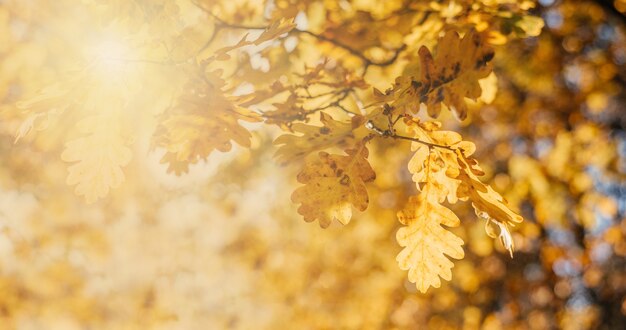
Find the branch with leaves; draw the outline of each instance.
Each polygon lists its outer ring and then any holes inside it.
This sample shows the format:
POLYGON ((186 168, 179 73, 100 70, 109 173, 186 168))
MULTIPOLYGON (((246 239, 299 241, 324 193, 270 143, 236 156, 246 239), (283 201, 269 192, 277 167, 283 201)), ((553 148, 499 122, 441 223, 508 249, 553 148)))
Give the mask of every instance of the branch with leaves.
POLYGON ((150 1, 136 1, 131 4, 117 3, 94 5, 94 11, 116 11, 119 6, 129 6, 149 17, 137 23, 136 31, 150 31, 150 40, 141 40, 133 45, 140 58, 104 56, 89 59, 80 74, 72 73, 17 103, 25 119, 17 131, 16 142, 33 132, 47 130, 50 123, 78 120, 80 128, 69 133, 61 159, 71 163, 67 182, 90 203, 105 197, 125 179, 123 169, 132 161, 131 143, 139 138, 133 126, 141 116, 149 116, 151 149, 162 151, 161 163, 167 164, 167 172, 184 176, 192 165, 206 160, 214 151, 227 152, 236 144, 246 148, 252 146, 252 122, 278 126, 284 133, 274 140, 278 163, 303 165, 296 179, 301 184, 291 195, 305 221, 317 221, 326 228, 336 220, 346 226, 353 217, 353 209, 364 212, 370 204, 367 186, 375 183, 377 167, 370 163, 370 153, 381 141, 411 142, 412 157, 408 165, 417 192, 397 215, 402 225, 396 237, 403 250, 396 258, 401 268, 409 271, 409 278, 423 292, 451 278, 452 259, 464 258, 463 240, 445 228, 459 226, 461 221, 444 202, 470 201, 478 217, 485 220, 487 236, 498 237, 512 256, 514 246, 509 228, 522 221, 499 193, 478 178, 484 174, 473 155, 475 146, 453 131, 442 131, 440 122, 420 120, 419 116, 437 118, 446 108, 461 121, 471 113, 466 100, 486 99, 483 84, 498 82, 493 73, 494 47, 510 38, 536 36, 539 19, 526 19, 529 7, 520 5, 459 4, 453 20, 445 9, 416 2, 382 16, 363 10, 342 11, 329 7, 326 21, 311 29, 297 28, 295 15, 314 15, 309 1, 297 6, 276 7, 273 12, 253 21, 263 24, 241 24, 228 17, 229 6, 208 5, 205 1, 192 1, 187 16, 180 14, 182 6, 151 6, 150 1), (138 97, 145 88, 154 88, 156 95, 167 94, 171 101, 165 107, 155 101, 151 110, 139 114, 129 108, 140 100, 148 105, 153 99, 138 97), (158 64, 158 68, 142 67, 156 82, 141 80, 116 65, 158 64), (375 80, 370 80, 371 67, 378 67, 375 80), (170 18, 162 28, 157 22, 164 17, 170 18), (113 77, 101 78, 115 68, 113 77), (118 107, 111 112, 104 103, 118 107))

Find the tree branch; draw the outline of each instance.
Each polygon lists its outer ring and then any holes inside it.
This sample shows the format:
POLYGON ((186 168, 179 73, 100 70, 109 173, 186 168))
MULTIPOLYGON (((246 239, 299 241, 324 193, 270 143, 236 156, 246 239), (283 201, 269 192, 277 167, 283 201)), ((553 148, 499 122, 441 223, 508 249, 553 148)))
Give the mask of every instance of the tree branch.
POLYGON ((365 127, 374 132, 378 135, 384 138, 388 138, 411 141, 422 144, 427 146, 430 148, 438 148, 445 149, 451 151, 456 151, 452 147, 428 142, 420 140, 416 138, 398 135, 390 130, 383 130, 375 126, 371 120, 366 123, 365 127))
POLYGON ((368 67, 372 65, 381 67, 388 66, 394 63, 397 59, 402 51, 406 49, 406 45, 403 46, 394 50, 393 56, 386 60, 382 61, 375 61, 369 58, 357 50, 334 39, 306 30, 295 29, 292 31, 296 33, 305 34, 311 36, 321 41, 327 42, 332 44, 347 51, 352 55, 360 59, 364 64, 365 72, 368 67))
MULTIPOLYGON (((382 67, 391 65, 396 61, 402 51, 406 50, 406 45, 403 46, 394 50, 393 54, 389 59, 382 61, 376 61, 371 59, 352 47, 332 38, 306 30, 294 29, 292 33, 304 34, 315 38, 320 41, 327 42, 345 50, 352 55, 360 59, 364 64, 364 73, 368 67, 373 65, 382 67)), ((224 28, 250 30, 266 30, 269 26, 260 26, 239 24, 227 22, 220 18, 208 9, 193 1, 192 2, 195 6, 207 14, 217 22, 216 27, 224 28)))

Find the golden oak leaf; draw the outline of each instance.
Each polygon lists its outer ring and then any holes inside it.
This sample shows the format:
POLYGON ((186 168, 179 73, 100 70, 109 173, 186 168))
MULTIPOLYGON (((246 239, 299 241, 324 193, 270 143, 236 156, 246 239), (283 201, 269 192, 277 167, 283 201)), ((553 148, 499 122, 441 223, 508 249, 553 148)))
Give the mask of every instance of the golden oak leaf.
POLYGON ((463 258, 462 240, 441 226, 456 227, 460 222, 457 216, 450 210, 440 204, 447 198, 452 204, 457 201, 456 193, 459 183, 457 179, 448 175, 456 153, 452 149, 436 147, 457 143, 462 140, 459 134, 438 130, 441 125, 437 122, 421 122, 417 120, 407 120, 408 130, 414 134, 416 141, 412 143, 412 150, 415 152, 408 165, 409 171, 413 174, 412 178, 421 192, 418 196, 412 196, 404 210, 398 213, 399 221, 407 226, 398 230, 396 238, 400 245, 405 247, 397 257, 401 270, 409 270, 409 280, 416 284, 417 288, 424 294, 430 286, 439 287, 441 283, 440 278, 450 281, 453 264, 445 255, 457 259, 463 258))
POLYGON ((456 149, 459 172, 457 178, 462 181, 458 191, 459 198, 469 198, 477 213, 485 214, 482 218, 488 218, 501 223, 512 226, 523 221, 522 217, 510 209, 505 199, 489 185, 482 183, 478 177, 484 175, 484 172, 475 159, 470 157, 475 149, 474 144, 466 141, 462 141, 452 146, 456 149))
POLYGON ((505 223, 497 221, 492 218, 485 212, 479 211, 479 209, 475 208, 475 211, 478 217, 486 221, 485 226, 485 230, 488 236, 495 239, 498 236, 503 246, 509 251, 511 258, 513 258, 514 244, 510 231, 508 229, 508 225, 505 223))
POLYGON ((269 99, 282 92, 287 90, 288 88, 279 81, 275 81, 266 89, 256 90, 253 94, 249 94, 244 96, 242 96, 242 100, 240 106, 244 107, 248 107, 262 102, 269 99))
POLYGON ((344 146, 354 139, 363 138, 367 132, 365 129, 356 131, 365 122, 365 118, 359 115, 352 117, 351 122, 344 122, 335 120, 328 114, 320 111, 320 120, 323 126, 318 126, 301 123, 295 123, 290 127, 294 132, 301 133, 301 135, 285 134, 278 137, 274 142, 275 145, 281 145, 277 151, 275 156, 280 163, 285 164, 301 158, 313 152, 323 150, 330 147, 337 146, 341 147, 344 146))
POLYGON ((485 230, 490 237, 494 238, 498 235, 503 245, 510 253, 512 258, 514 248, 513 241, 507 226, 512 226, 523 221, 522 217, 510 209, 505 199, 490 186, 483 183, 479 180, 476 173, 483 173, 475 160, 465 158, 465 156, 459 156, 459 163, 462 170, 458 177, 462 182, 458 190, 458 194, 460 198, 469 198, 479 218, 486 220, 486 226, 485 230), (469 165, 472 160, 474 165, 469 165), (498 231, 494 230, 498 227, 498 231))
POLYGON ((404 248, 398 255, 396 259, 401 269, 409 271, 408 277, 411 282, 415 283, 420 292, 425 293, 431 285, 437 289, 441 285, 440 277, 447 281, 451 280, 451 269, 454 265, 446 256, 457 259, 464 258, 464 252, 462 247, 464 243, 462 239, 441 226, 455 227, 459 225, 460 221, 456 215, 449 209, 438 203, 435 193, 431 195, 428 186, 417 196, 412 196, 404 209, 398 213, 399 221, 407 226, 398 230, 396 237, 397 241, 404 248))
POLYGON ((304 216, 305 221, 310 222, 317 219, 321 227, 326 228, 335 219, 344 224, 348 224, 352 216, 352 207, 363 212, 368 207, 369 199, 365 183, 375 180, 376 175, 367 160, 368 152, 364 142, 360 142, 355 149, 346 149, 347 156, 339 155, 331 155, 325 152, 319 152, 319 159, 307 163, 304 168, 297 176, 298 181, 306 185, 295 190, 292 195, 292 202, 301 204, 297 211, 304 216))
POLYGON ((230 59, 230 55, 227 53, 233 50, 248 46, 253 44, 253 42, 247 40, 249 34, 245 34, 236 44, 230 46, 224 47, 223 47, 215 51, 215 55, 214 55, 217 60, 226 60, 230 59))
MULTIPOLYGON (((456 203, 458 199, 457 196, 457 191, 460 181, 455 178, 458 172, 457 156, 453 149, 439 148, 432 148, 423 143, 413 142, 411 147, 414 154, 409 163, 409 167, 410 171, 413 175, 413 181, 418 184, 418 190, 420 187, 419 183, 428 183, 435 186, 439 194, 439 201, 442 202, 447 198, 450 203, 456 203), (426 169, 426 163, 430 166, 430 172, 427 176, 426 169)), ((436 145, 446 146, 451 145, 455 145, 463 141, 459 133, 448 131, 439 131, 441 124, 438 122, 421 122, 413 120, 406 121, 409 130, 417 140, 436 145)))
POLYGON ((63 110, 71 104, 67 102, 66 98, 70 91, 71 86, 66 85, 63 80, 42 88, 37 94, 30 98, 16 103, 16 106, 20 109, 27 110, 33 112, 43 112, 55 109, 63 110))
POLYGON ((175 153, 168 152, 161 158, 160 163, 163 164, 168 164, 167 173, 175 172, 175 175, 179 176, 189 171, 189 163, 185 161, 181 161, 177 160, 177 154, 175 153))
POLYGON ((503 197, 490 186, 481 182, 478 176, 485 175, 476 160, 470 157, 476 149, 474 143, 463 141, 461 136, 455 132, 439 130, 441 126, 439 122, 421 122, 417 119, 407 119, 405 123, 418 141, 412 142, 412 149, 415 153, 409 163, 409 168, 413 176, 413 181, 417 183, 420 189, 420 183, 424 184, 435 192, 435 201, 442 202, 447 198, 449 202, 455 203, 459 200, 470 200, 478 216, 482 219, 487 220, 486 227, 487 234, 494 238, 499 236, 503 244, 512 255, 513 243, 508 227, 521 222, 523 218, 510 209, 503 197))
POLYGON ((226 60, 231 59, 227 52, 237 49, 252 45, 259 45, 265 42, 278 38, 282 35, 288 33, 296 27, 296 24, 291 20, 282 18, 272 22, 255 40, 248 40, 249 34, 245 34, 239 41, 237 44, 221 48, 215 51, 215 58, 218 60, 226 60))
POLYGON ((239 124, 239 120, 254 122, 258 120, 258 116, 254 113, 240 107, 234 102, 234 98, 227 97, 222 91, 223 84, 218 73, 211 73, 215 75, 208 82, 202 78, 193 79, 187 84, 185 92, 179 97, 177 104, 166 112, 153 138, 153 147, 163 147, 167 152, 161 161, 169 163, 169 171, 180 173, 187 171, 187 167, 180 163, 193 164, 208 157, 213 150, 225 152, 232 148, 232 140, 243 147, 249 147, 251 136, 248 130, 239 124))
MULTIPOLYGON (((441 104, 445 105, 461 119, 465 119, 467 115, 467 108, 464 98, 469 98, 475 100, 480 97, 482 92, 479 80, 487 77, 492 71, 491 61, 494 56, 494 51, 483 39, 480 34, 472 30, 462 38, 455 32, 448 32, 439 41, 437 51, 434 57, 428 48, 422 46, 418 52, 420 63, 419 77, 411 76, 401 76, 396 83, 395 90, 399 90, 398 104, 404 106, 416 102, 425 104, 431 117, 437 117, 441 110, 441 104)), ((414 106, 412 111, 417 111, 418 107, 414 106)))
POLYGON ((68 185, 76 185, 75 191, 77 195, 84 196, 88 204, 107 195, 110 188, 116 188, 123 182, 124 178, 122 167, 128 164, 131 158, 131 150, 126 146, 115 125, 103 123, 98 115, 86 119, 79 123, 80 130, 91 133, 90 135, 68 142, 61 156, 62 160, 76 163, 68 168, 69 173, 66 181, 68 185))
POLYGON ((15 103, 17 108, 27 115, 15 134, 15 143, 32 131, 41 131, 46 129, 51 120, 73 106, 83 102, 87 93, 87 86, 89 85, 81 71, 78 73, 64 77, 53 83, 42 88, 35 94, 15 103))

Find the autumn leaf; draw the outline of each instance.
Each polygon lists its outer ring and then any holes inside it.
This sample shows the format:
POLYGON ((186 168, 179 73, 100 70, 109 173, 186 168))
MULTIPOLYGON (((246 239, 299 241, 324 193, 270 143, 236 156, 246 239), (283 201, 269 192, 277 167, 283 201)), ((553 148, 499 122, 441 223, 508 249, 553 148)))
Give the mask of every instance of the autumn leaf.
POLYGON ((293 131, 293 126, 301 125, 293 122, 296 120, 306 120, 306 112, 302 106, 301 101, 294 91, 290 91, 291 94, 284 101, 271 104, 275 109, 266 111, 264 115, 266 118, 264 123, 271 124, 275 124, 284 129, 293 131))
POLYGON ((275 155, 276 159, 282 164, 289 163, 302 158, 311 153, 335 146, 339 147, 349 145, 349 141, 364 137, 368 133, 362 126, 365 121, 363 116, 355 116, 348 122, 334 120, 332 116, 324 112, 320 112, 320 121, 323 126, 318 126, 301 123, 294 123, 290 128, 295 132, 302 135, 284 134, 275 139, 274 144, 280 146, 275 155), (358 127, 362 129, 355 132, 358 127))
POLYGON ((196 164, 200 159, 205 159, 215 150, 225 152, 231 150, 233 141, 241 146, 249 147, 251 136, 248 130, 239 124, 239 120, 253 122, 258 120, 258 116, 254 113, 238 106, 234 101, 236 99, 227 97, 222 90, 224 83, 219 77, 219 72, 213 72, 210 82, 199 77, 189 82, 185 91, 179 98, 176 105, 167 111, 153 138, 153 147, 163 147, 167 152, 161 161, 169 164, 168 171, 173 171, 178 174, 187 171, 185 164, 196 164))
POLYGON ((534 37, 540 35, 541 31, 544 26, 544 20, 540 17, 524 15, 516 15, 511 18, 509 24, 514 26, 506 25, 504 26, 512 30, 516 34, 520 37, 534 37))
POLYGON ((242 48, 248 46, 255 45, 257 46, 267 41, 273 40, 289 32, 295 28, 296 24, 291 20, 281 18, 272 22, 256 39, 248 40, 249 34, 245 34, 236 44, 221 48, 214 53, 216 53, 215 58, 218 60, 226 60, 230 59, 230 55, 228 53, 233 50, 242 48))
MULTIPOLYGON (((434 177, 435 169, 432 162, 436 160, 435 156, 430 154, 425 157, 425 179, 426 184, 419 195, 410 197, 409 201, 405 207, 398 215, 400 222, 406 226, 398 230, 396 237, 399 244, 404 248, 396 258, 401 269, 409 271, 408 277, 411 282, 415 283, 420 292, 425 293, 431 285, 437 289, 441 284, 440 277, 447 281, 451 280, 451 269, 454 265, 446 256, 457 259, 464 258, 464 252, 462 248, 463 240, 441 226, 454 227, 459 226, 460 220, 451 210, 440 204, 441 194, 433 182, 437 180, 434 177)), ((421 172, 423 169, 412 169, 412 172, 421 172)))
POLYGON ((75 163, 68 168, 67 185, 76 185, 75 191, 77 195, 84 196, 87 203, 93 203, 98 199, 106 196, 111 188, 116 188, 123 182, 125 177, 122 168, 128 164, 131 158, 131 151, 125 144, 123 139, 114 125, 106 125, 99 116, 85 118, 79 125, 81 131, 90 133, 88 135, 68 142, 61 156, 63 161, 75 163))
POLYGON ((458 177, 463 183, 459 188, 459 198, 468 197, 472 202, 475 208, 484 212, 488 213, 490 217, 502 223, 513 225, 522 222, 522 217, 511 210, 502 196, 493 189, 492 187, 481 182, 475 173, 483 173, 478 165, 473 165, 471 170, 467 160, 463 157, 459 157, 459 163, 462 170, 458 177))
POLYGON ((288 33, 296 27, 296 25, 292 19, 288 19, 282 18, 272 22, 254 42, 255 45, 258 45, 266 41, 272 40, 279 37, 284 34, 288 33))
POLYGON ((510 209, 505 199, 490 186, 483 183, 478 179, 476 173, 483 173, 475 160, 471 159, 467 159, 464 155, 459 154, 459 165, 462 170, 458 177, 463 182, 459 187, 458 192, 459 198, 469 198, 471 201, 477 215, 482 219, 486 221, 485 228, 488 235, 493 238, 499 237, 502 244, 509 252, 512 258, 514 247, 513 240, 508 226, 515 226, 523 221, 522 217, 510 209), (476 163, 471 167, 470 162, 476 163))
MULTIPOLYGON (((448 32, 439 41, 437 51, 434 57, 428 47, 422 46, 418 52, 420 64, 419 76, 402 76, 397 81, 393 93, 398 95, 397 104, 404 105, 414 103, 426 105, 430 117, 438 117, 442 103, 456 114, 458 118, 465 119, 467 115, 467 107, 464 99, 469 98, 475 100, 481 96, 480 80, 487 77, 492 71, 491 61, 495 55, 493 49, 486 44, 480 34, 472 30, 462 38, 454 31, 448 32)), ((418 107, 413 107, 413 111, 417 111, 418 107)))
POLYGON ((74 76, 65 77, 38 90, 35 94, 25 98, 15 104, 16 108, 23 112, 26 116, 22 123, 16 132, 14 142, 16 143, 32 131, 41 131, 47 128, 51 119, 60 115, 73 106, 83 102, 87 93, 87 89, 88 83, 81 72, 74 76))
POLYGON ((440 131, 441 124, 438 122, 424 122, 413 120, 406 121, 408 130, 418 141, 422 141, 427 143, 412 142, 411 149, 414 153, 408 164, 409 170, 413 174, 412 179, 417 185, 418 190, 424 184, 429 184, 434 185, 439 193, 439 201, 442 202, 447 198, 448 202, 455 203, 458 201, 457 190, 461 182, 456 177, 458 172, 457 167, 457 156, 454 150, 446 147, 452 145, 456 145, 462 142, 462 138, 459 133, 448 131, 440 131), (440 146, 445 146, 442 148, 429 146, 428 144, 440 146), (431 173, 426 171, 428 163, 431 173))
POLYGON ((438 130, 442 126, 437 122, 422 122, 418 120, 406 120, 407 128, 414 136, 416 140, 412 144, 413 155, 408 165, 409 171, 413 174, 412 178, 420 192, 418 196, 412 196, 402 212, 397 213, 400 222, 406 226, 398 231, 396 237, 399 244, 404 248, 396 258, 401 269, 409 271, 409 280, 415 284, 420 292, 425 293, 429 287, 440 287, 442 278, 449 281, 451 277, 451 269, 454 265, 446 256, 456 259, 463 258, 463 240, 441 226, 456 227, 460 222, 457 216, 449 209, 441 204, 447 198, 451 204, 457 202, 457 189, 460 182, 454 176, 455 172, 451 166, 456 161, 456 153, 447 145, 453 145, 463 141, 458 133, 438 130))
POLYGON ((163 156, 160 161, 161 164, 167 164, 168 168, 166 169, 167 173, 173 173, 178 176, 188 172, 190 163, 185 161, 181 161, 177 159, 177 154, 172 152, 166 152, 163 156))
POLYGON ((422 122, 416 119, 405 120, 410 132, 412 132, 417 141, 412 143, 412 149, 415 153, 408 165, 414 180, 420 189, 420 183, 430 186, 434 186, 437 193, 437 201, 442 202, 447 198, 450 203, 455 203, 459 200, 470 200, 479 218, 487 221, 486 228, 487 234, 494 238, 499 237, 504 246, 512 255, 513 247, 511 236, 508 227, 522 222, 522 217, 515 213, 507 204, 503 197, 490 186, 480 181, 478 177, 484 175, 484 171, 480 167, 475 159, 471 157, 476 149, 474 143, 463 141, 461 135, 455 132, 440 130, 441 125, 437 122, 422 122))
POLYGON ((368 152, 364 142, 360 142, 355 148, 346 150, 347 156, 331 155, 325 152, 319 152, 319 159, 307 163, 304 168, 297 176, 298 182, 306 185, 295 190, 291 196, 293 202, 301 204, 298 210, 307 222, 318 220, 321 227, 326 228, 335 219, 345 225, 351 220, 353 207, 360 211, 364 211, 368 207, 369 199, 365 183, 373 181, 376 175, 367 160, 368 152))

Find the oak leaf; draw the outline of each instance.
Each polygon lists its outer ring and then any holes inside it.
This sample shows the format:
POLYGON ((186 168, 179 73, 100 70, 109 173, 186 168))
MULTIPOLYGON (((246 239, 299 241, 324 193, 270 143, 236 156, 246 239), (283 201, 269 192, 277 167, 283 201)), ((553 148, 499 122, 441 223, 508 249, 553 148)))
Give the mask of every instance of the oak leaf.
POLYGON ((458 217, 449 209, 439 203, 434 195, 426 188, 420 195, 411 197, 405 208, 398 213, 399 220, 406 226, 398 230, 396 237, 397 241, 404 248, 396 258, 402 270, 409 270, 408 277, 411 282, 415 283, 420 292, 425 293, 431 285, 437 289, 441 284, 440 277, 446 280, 451 280, 451 269, 454 265, 446 256, 457 259, 462 259, 465 255, 462 247, 464 243, 462 239, 441 226, 456 227, 461 223, 458 217))
POLYGON ((281 18, 272 22, 254 42, 255 45, 259 45, 264 42, 277 38, 284 34, 288 33, 296 27, 293 19, 289 19, 281 18))
POLYGON ((291 196, 293 202, 301 204, 298 211, 308 223, 317 219, 321 227, 326 228, 335 219, 345 225, 351 220, 353 207, 360 211, 364 211, 368 207, 369 199, 365 183, 373 181, 376 175, 367 160, 368 152, 364 142, 360 142, 355 148, 346 150, 347 155, 332 155, 325 152, 319 152, 319 159, 306 163, 304 169, 297 175, 297 180, 305 186, 296 189, 291 196))
POLYGON ((477 215, 482 219, 486 221, 485 228, 487 234, 493 238, 499 237, 502 244, 509 252, 512 258, 514 247, 512 237, 508 227, 513 226, 523 221, 522 217, 510 209, 505 199, 490 186, 483 183, 479 180, 476 173, 482 173, 482 170, 474 159, 466 159, 464 155, 459 155, 459 164, 462 170, 458 177, 462 182, 458 190, 458 194, 461 199, 466 197, 470 199, 477 215), (473 160, 476 164, 470 165, 473 160))
POLYGON ((280 146, 275 155, 276 158, 282 165, 300 159, 313 152, 323 150, 335 146, 345 146, 355 139, 362 138, 367 134, 366 129, 356 130, 363 127, 365 120, 363 116, 357 115, 353 117, 350 122, 338 121, 328 114, 320 111, 320 121, 324 126, 318 126, 301 123, 294 123, 291 127, 292 131, 299 133, 302 135, 285 134, 278 137, 273 143, 280 146))
MULTIPOLYGON (((396 258, 401 269, 409 271, 409 280, 414 283, 421 292, 425 293, 430 286, 440 287, 440 277, 446 280, 451 280, 451 269, 454 265, 445 255, 459 260, 464 257, 463 240, 441 226, 456 227, 460 222, 457 216, 449 209, 441 204, 447 197, 451 203, 457 202, 456 193, 459 181, 448 175, 449 165, 454 152, 444 148, 436 148, 430 145, 413 141, 411 149, 415 152, 408 165, 409 170, 413 175, 413 180, 421 191, 419 195, 410 197, 406 206, 398 215, 400 222, 406 226, 397 231, 396 240, 404 248, 396 258)), ((442 145, 449 143, 458 143, 462 138, 454 132, 438 131, 440 124, 436 122, 421 122, 412 120, 407 122, 409 131, 413 133, 417 140, 431 144, 442 145)))
POLYGON ((441 204, 447 199, 450 203, 455 203, 459 200, 470 200, 479 218, 486 220, 486 233, 493 238, 499 237, 502 243, 512 255, 514 245, 508 227, 520 222, 522 218, 510 209, 503 198, 488 185, 481 182, 477 177, 484 174, 477 161, 471 157, 476 148, 473 143, 462 140, 461 135, 455 132, 440 130, 441 124, 437 122, 422 122, 417 119, 406 119, 408 131, 413 134, 412 150, 415 152, 408 165, 413 180, 421 192, 417 197, 411 197, 405 209, 398 214, 401 223, 407 226, 398 231, 397 240, 405 249, 396 257, 402 270, 409 270, 409 280, 416 283, 419 290, 424 293, 431 286, 440 287, 440 278, 450 280, 453 263, 443 255, 444 253, 453 258, 459 259, 463 257, 462 240, 444 229, 440 224, 451 227, 458 226, 459 220, 453 212, 441 204))
MULTIPOLYGON (((462 38, 454 31, 448 32, 439 41, 437 51, 434 56, 428 48, 423 45, 418 52, 420 65, 419 76, 401 76, 396 82, 394 93, 398 94, 397 104, 402 105, 414 103, 426 105, 428 113, 431 117, 437 117, 440 113, 442 103, 446 106, 461 119, 465 119, 467 115, 467 107, 464 99, 469 98, 475 100, 479 98, 482 92, 479 80, 487 77, 492 71, 491 61, 495 54, 492 48, 485 42, 480 34, 472 30, 462 38)), ((413 111, 417 111, 418 107, 413 107, 413 111)))
POLYGON ((296 25, 291 18, 291 20, 281 18, 272 22, 256 39, 248 40, 249 33, 247 33, 241 38, 237 44, 221 48, 215 51, 215 59, 220 60, 226 60, 230 59, 230 55, 228 53, 233 50, 253 45, 257 46, 267 41, 276 39, 283 35, 288 33, 296 27, 296 25))
POLYGON ((39 90, 34 94, 20 101, 16 102, 16 108, 22 111, 25 117, 22 123, 15 134, 14 144, 33 131, 41 131, 47 128, 52 121, 67 110, 71 109, 75 106, 84 102, 88 91, 89 82, 81 71, 76 74, 63 77, 57 81, 46 86, 39 90))
POLYGON ((93 116, 85 119, 79 123, 80 130, 91 134, 68 142, 61 156, 63 161, 76 163, 67 168, 69 173, 66 181, 68 185, 76 185, 75 191, 77 195, 84 196, 88 203, 93 203, 98 199, 106 196, 111 188, 117 188, 125 179, 122 167, 128 164, 132 156, 131 151, 125 144, 122 137, 114 124, 103 123, 99 116, 93 116))
POLYGON ((213 72, 209 81, 200 77, 190 80, 175 106, 167 110, 153 138, 153 147, 163 147, 167 152, 161 161, 169 164, 168 172, 173 171, 178 174, 187 171, 185 164, 196 164, 200 159, 205 159, 215 150, 226 152, 232 148, 232 141, 244 147, 250 147, 251 135, 248 130, 239 124, 239 120, 253 122, 258 120, 258 116, 254 113, 239 106, 235 102, 236 98, 227 97, 222 90, 224 83, 219 77, 219 72, 213 72))

